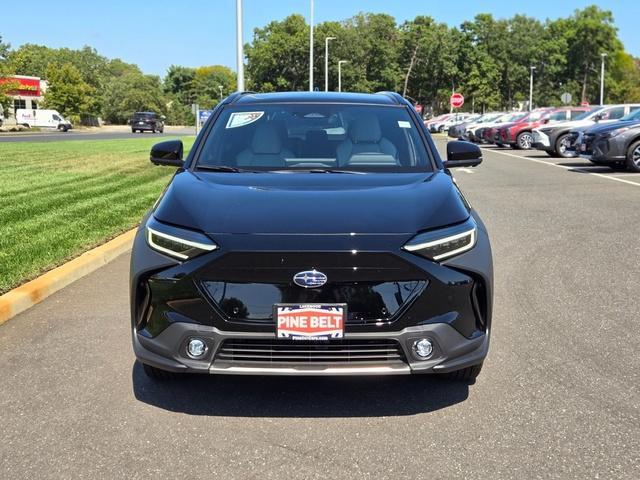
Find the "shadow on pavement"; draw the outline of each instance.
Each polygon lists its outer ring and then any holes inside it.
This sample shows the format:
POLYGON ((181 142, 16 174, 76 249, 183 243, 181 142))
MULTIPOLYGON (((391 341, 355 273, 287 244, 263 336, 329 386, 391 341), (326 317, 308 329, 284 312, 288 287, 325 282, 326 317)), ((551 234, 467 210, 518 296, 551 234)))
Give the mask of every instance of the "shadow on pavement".
POLYGON ((434 411, 462 402, 468 397, 469 385, 464 383, 450 382, 427 376, 355 377, 289 377, 267 376, 186 375, 182 378, 163 382, 154 381, 147 377, 139 363, 135 362, 132 371, 133 393, 139 401, 170 411, 196 415, 242 417, 366 417, 411 415, 434 411))

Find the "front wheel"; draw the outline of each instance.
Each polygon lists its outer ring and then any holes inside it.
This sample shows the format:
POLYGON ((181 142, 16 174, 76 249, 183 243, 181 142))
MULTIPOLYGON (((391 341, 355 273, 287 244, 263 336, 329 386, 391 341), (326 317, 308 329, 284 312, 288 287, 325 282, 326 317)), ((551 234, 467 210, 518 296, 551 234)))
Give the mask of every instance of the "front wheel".
POLYGON ((570 146, 569 133, 564 134, 559 136, 556 141, 555 149, 558 156, 564 158, 570 158, 574 155, 568 154, 568 149, 570 146))
POLYGON ((444 374, 442 374, 442 377, 449 380, 463 382, 467 382, 471 383, 475 381, 482 369, 483 364, 481 363, 469 367, 444 374))
POLYGON ((627 157, 626 164, 629 170, 637 173, 640 172, 640 141, 637 141, 631 144, 627 152, 627 157))
POLYGON ((522 132, 517 135, 516 142, 518 148, 524 150, 531 150, 533 142, 533 135, 529 132, 522 132))

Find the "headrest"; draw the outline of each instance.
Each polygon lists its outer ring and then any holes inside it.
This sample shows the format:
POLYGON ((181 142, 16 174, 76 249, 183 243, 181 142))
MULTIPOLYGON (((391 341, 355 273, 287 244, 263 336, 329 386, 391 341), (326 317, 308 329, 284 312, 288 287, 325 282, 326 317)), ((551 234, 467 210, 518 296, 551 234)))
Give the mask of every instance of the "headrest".
POLYGON ((381 128, 377 117, 373 115, 367 115, 365 116, 359 116, 353 121, 349 131, 350 137, 353 143, 377 143, 381 138, 381 128))
POLYGON ((281 152, 282 148, 281 139, 277 127, 271 123, 265 123, 258 125, 254 133, 251 145, 253 153, 258 154, 276 154, 281 152))

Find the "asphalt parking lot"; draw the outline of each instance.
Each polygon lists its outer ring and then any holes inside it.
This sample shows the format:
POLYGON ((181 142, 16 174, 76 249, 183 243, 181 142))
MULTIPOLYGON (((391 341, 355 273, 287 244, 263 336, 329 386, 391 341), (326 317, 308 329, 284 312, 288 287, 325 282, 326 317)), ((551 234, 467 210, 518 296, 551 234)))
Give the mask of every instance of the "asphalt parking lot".
MULTIPOLYGON (((484 163, 478 168, 456 170, 456 179, 487 225, 493 240, 496 282, 492 345, 484 370, 474 385, 451 383, 426 377, 354 378, 191 377, 165 384, 152 383, 134 362, 130 344, 127 289, 128 255, 122 256, 0 327, 0 368, 3 386, 0 401, 0 478, 393 478, 564 478, 640 478, 640 344, 638 288, 640 276, 640 175, 612 172, 580 160, 552 159, 542 152, 484 148, 484 163)), ((446 140, 437 138, 441 152, 446 140)))

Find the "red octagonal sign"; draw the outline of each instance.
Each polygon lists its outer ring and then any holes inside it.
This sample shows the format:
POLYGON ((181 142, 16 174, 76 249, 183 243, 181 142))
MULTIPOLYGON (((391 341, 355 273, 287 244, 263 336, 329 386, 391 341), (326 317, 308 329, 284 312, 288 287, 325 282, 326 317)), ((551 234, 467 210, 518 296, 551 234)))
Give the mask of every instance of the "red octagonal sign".
POLYGON ((450 99, 450 103, 453 108, 457 108, 461 107, 464 103, 464 98, 462 94, 458 93, 455 93, 451 95, 450 99))

